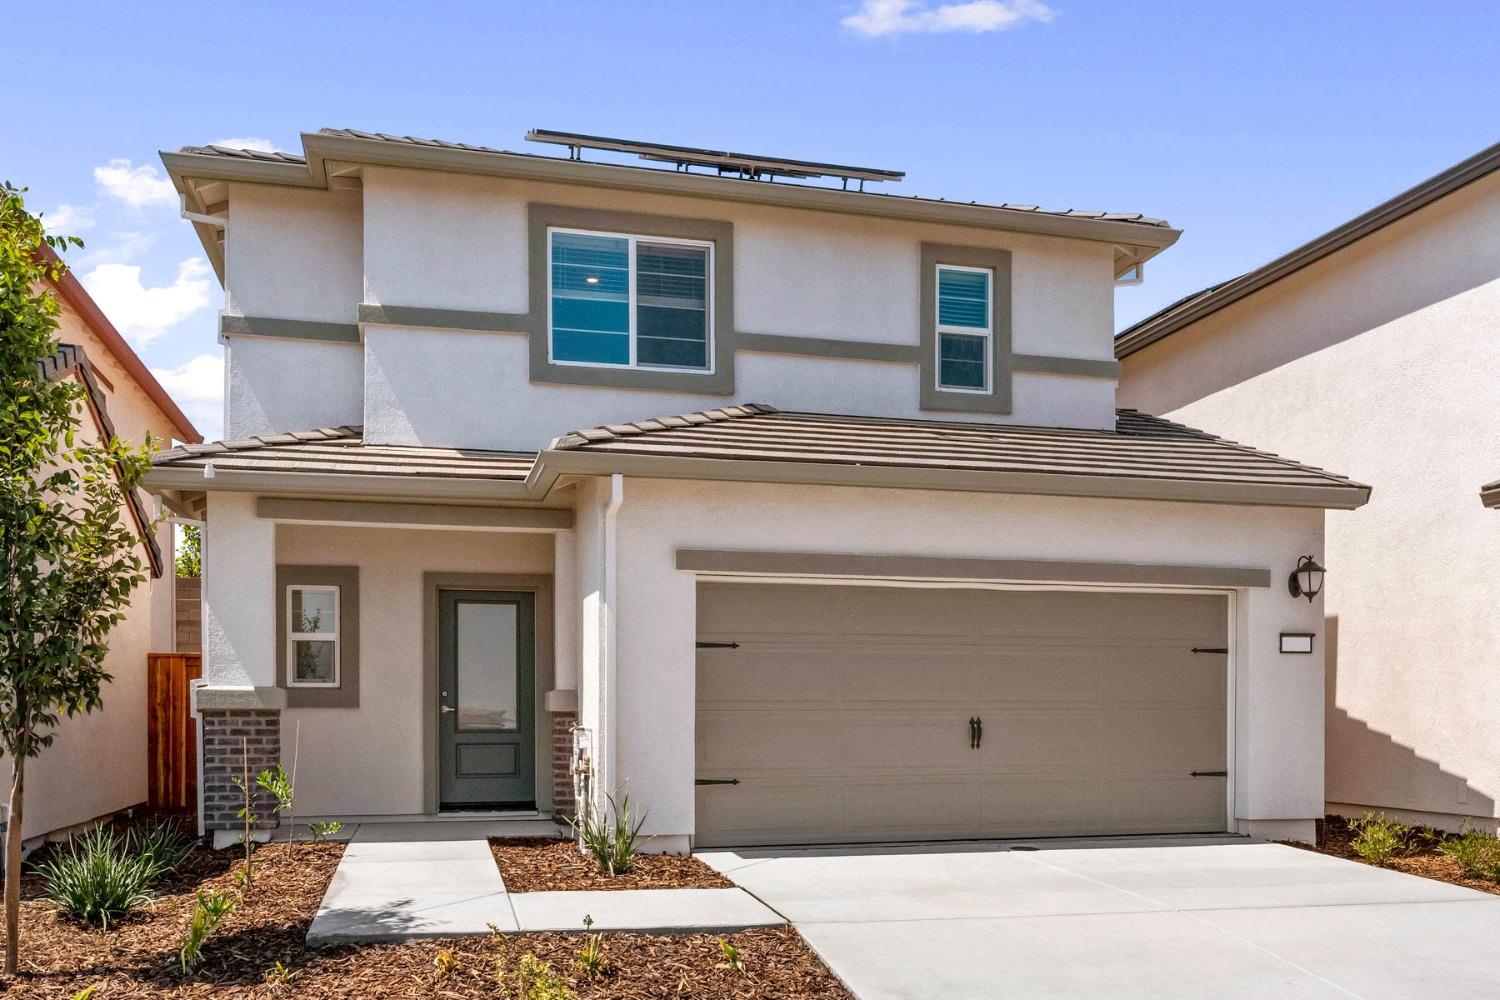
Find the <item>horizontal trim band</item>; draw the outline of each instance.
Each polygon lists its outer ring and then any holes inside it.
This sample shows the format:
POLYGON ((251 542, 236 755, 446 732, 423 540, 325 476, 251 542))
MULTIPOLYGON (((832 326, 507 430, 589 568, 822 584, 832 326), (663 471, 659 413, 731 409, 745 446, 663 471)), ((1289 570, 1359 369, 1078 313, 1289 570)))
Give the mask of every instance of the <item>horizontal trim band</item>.
POLYGON ((986 559, 978 558, 839 554, 833 553, 679 549, 676 553, 676 569, 696 572, 788 576, 996 581, 1264 588, 1271 586, 1270 570, 1257 568, 1044 560, 986 559))
POLYGON ((358 308, 358 322, 389 325, 504 333, 527 334, 532 317, 525 313, 505 313, 425 307, 401 306, 361 303, 358 308))
POLYGON ((358 343, 360 339, 359 325, 328 322, 236 315, 221 313, 219 327, 221 335, 231 335, 346 343, 358 343))
POLYGON ((1012 356, 1012 371, 1116 379, 1122 375, 1122 365, 1116 360, 1096 360, 1025 354, 1016 354, 1012 356))
POLYGON ((920 361, 920 349, 917 345, 758 333, 747 333, 742 331, 737 333, 737 346, 739 350, 813 357, 896 362, 915 364, 920 361))
POLYGON ((284 522, 334 525, 372 525, 405 527, 550 531, 572 529, 574 522, 573 510, 563 508, 496 507, 342 501, 262 497, 257 500, 257 517, 284 522))

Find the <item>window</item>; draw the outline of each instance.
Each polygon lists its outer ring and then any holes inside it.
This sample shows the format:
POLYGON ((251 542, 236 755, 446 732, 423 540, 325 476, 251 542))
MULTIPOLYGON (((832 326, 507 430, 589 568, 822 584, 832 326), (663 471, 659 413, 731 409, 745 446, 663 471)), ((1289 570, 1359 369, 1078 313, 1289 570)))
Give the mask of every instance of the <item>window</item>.
POLYGON ((554 229, 549 230, 550 356, 551 363, 710 372, 712 334, 709 279, 712 245, 703 242, 554 229))
POLYGON ((945 390, 984 393, 990 392, 989 377, 992 347, 992 314, 991 301, 993 274, 990 269, 939 264, 937 271, 937 344, 938 388, 945 390))
POLYGON ((295 687, 338 687, 340 682, 339 671, 339 588, 334 586, 316 586, 299 585, 287 587, 288 615, 288 685, 295 687))

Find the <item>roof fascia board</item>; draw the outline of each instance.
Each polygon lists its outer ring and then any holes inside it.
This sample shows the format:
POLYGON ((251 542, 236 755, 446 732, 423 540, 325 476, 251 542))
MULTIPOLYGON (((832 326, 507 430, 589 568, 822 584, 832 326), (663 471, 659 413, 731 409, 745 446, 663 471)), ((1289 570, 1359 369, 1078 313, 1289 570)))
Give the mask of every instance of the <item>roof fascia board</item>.
POLYGON ((547 532, 574 528, 574 514, 569 508, 537 507, 506 507, 302 499, 262 497, 257 500, 257 517, 282 522, 346 526, 369 526, 547 532))
POLYGON ((154 492, 165 490, 192 490, 210 492, 257 492, 271 494, 324 497, 423 498, 488 501, 528 500, 533 498, 525 483, 517 481, 424 478, 357 474, 259 471, 216 469, 213 478, 205 478, 202 467, 155 466, 147 474, 143 484, 154 492))
POLYGON ((1425 181, 1257 269, 1225 283, 1212 291, 1129 328, 1116 339, 1116 358, 1123 358, 1324 258, 1480 179, 1500 168, 1500 142, 1425 181))

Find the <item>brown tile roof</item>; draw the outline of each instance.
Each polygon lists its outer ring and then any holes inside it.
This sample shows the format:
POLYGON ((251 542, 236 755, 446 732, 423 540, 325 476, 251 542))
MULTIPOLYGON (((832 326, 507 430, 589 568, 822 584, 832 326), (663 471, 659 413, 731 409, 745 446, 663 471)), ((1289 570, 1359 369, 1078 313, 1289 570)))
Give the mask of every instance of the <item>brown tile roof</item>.
POLYGON ((1481 490, 1481 499, 1484 505, 1488 507, 1500 507, 1500 480, 1496 480, 1483 486, 1481 490))
POLYGON ((160 453, 153 462, 157 467, 199 469, 212 464, 216 471, 305 473, 524 482, 535 460, 535 453, 517 453, 466 449, 364 444, 360 426, 348 426, 179 447, 160 453))

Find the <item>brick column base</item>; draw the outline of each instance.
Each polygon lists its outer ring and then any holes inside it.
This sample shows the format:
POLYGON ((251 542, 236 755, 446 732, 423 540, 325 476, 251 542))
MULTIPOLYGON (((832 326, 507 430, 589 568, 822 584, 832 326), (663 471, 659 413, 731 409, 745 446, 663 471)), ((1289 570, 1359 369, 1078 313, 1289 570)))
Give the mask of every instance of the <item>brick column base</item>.
POLYGON ((254 794, 255 830, 270 830, 278 825, 273 809, 275 804, 269 795, 255 788, 254 781, 261 770, 274 769, 281 758, 280 711, 275 709, 205 709, 200 712, 203 725, 203 773, 200 777, 205 830, 241 830, 244 822, 237 816, 244 803, 244 793, 233 784, 233 779, 243 777, 248 766, 249 780, 254 794))
POLYGON ((576 721, 576 712, 553 712, 552 720, 553 816, 559 821, 575 818, 575 809, 572 764, 572 727, 576 721))

